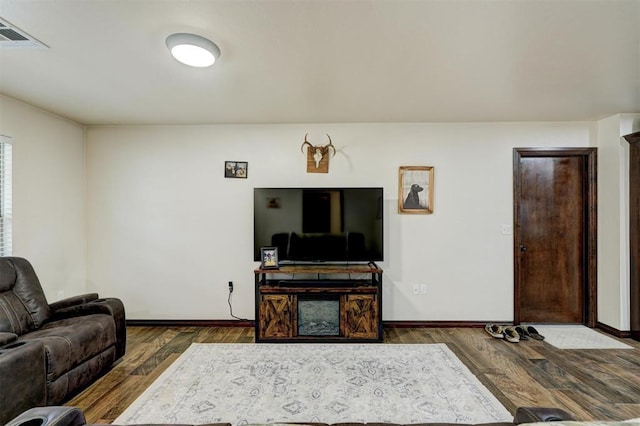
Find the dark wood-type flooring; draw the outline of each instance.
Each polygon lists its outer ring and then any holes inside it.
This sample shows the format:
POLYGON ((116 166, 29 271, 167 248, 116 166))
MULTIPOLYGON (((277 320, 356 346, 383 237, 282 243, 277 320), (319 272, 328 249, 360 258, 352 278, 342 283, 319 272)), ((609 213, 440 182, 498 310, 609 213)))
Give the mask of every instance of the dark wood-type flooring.
MULTIPOLYGON (((640 417, 640 342, 623 338, 625 343, 633 346, 633 350, 560 350, 544 342, 531 340, 514 344, 491 337, 479 328, 384 328, 384 343, 445 343, 512 414, 518 406, 550 406, 563 408, 573 413, 578 420, 618 420, 640 417)), ((192 343, 239 343, 254 344, 254 328, 242 327, 136 327, 128 327, 128 345, 126 355, 106 375, 66 404, 82 408, 89 422, 111 423, 192 343)))

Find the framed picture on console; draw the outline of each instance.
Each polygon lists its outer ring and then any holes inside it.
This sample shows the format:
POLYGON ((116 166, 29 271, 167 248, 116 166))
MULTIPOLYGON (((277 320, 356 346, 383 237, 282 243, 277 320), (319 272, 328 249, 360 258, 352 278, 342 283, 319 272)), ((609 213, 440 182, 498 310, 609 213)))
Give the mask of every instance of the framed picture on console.
POLYGON ((433 213, 434 194, 434 167, 430 166, 403 166, 399 167, 398 213, 415 214, 429 214, 433 213))
POLYGON ((261 269, 279 269, 278 251, 277 247, 261 247, 261 269))

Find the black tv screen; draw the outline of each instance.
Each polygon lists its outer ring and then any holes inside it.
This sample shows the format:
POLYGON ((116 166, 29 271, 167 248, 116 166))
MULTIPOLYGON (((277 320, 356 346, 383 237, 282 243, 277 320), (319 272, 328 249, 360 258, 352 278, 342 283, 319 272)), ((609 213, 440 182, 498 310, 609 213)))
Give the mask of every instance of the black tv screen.
POLYGON ((265 247, 277 247, 279 261, 284 263, 305 262, 366 262, 383 260, 383 188, 379 187, 359 188, 254 188, 254 261, 260 261, 260 248, 265 247))

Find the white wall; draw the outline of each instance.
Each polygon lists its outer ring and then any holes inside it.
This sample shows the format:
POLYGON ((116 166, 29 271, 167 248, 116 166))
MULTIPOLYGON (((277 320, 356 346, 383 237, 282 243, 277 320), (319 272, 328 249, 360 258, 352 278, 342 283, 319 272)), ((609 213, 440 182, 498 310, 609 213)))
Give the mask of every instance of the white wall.
POLYGON ((628 274, 624 272, 628 267, 627 259, 624 255, 626 244, 625 234, 620 231, 627 224, 625 192, 626 187, 623 144, 620 135, 620 120, 618 115, 598 121, 598 256, 599 260, 598 277, 598 321, 618 329, 629 329, 628 313, 625 318, 621 302, 624 283, 628 283, 628 274))
POLYGON ((28 258, 33 265, 50 302, 65 296, 77 295, 85 291, 86 268, 84 177, 84 128, 76 123, 4 96, 0 96, 0 133, 13 138, 13 255, 28 258))
POLYGON ((50 301, 89 290, 124 298, 131 319, 228 319, 227 280, 235 281, 234 314, 253 319, 252 190, 256 186, 384 186, 385 194, 384 320, 511 320, 513 316, 512 237, 500 234, 500 225, 512 223, 512 148, 532 146, 599 146, 599 206, 598 321, 621 330, 628 330, 627 148, 620 136, 638 130, 639 114, 623 114, 593 123, 365 124, 144 127, 102 127, 88 129, 86 159, 83 127, 77 123, 0 95, 0 132, 14 139, 14 255, 27 257, 34 265, 50 301), (397 215, 397 172, 399 165, 433 165, 436 169, 435 214, 426 216, 397 215), (307 174, 300 145, 307 130, 313 143, 325 143, 324 133, 330 133, 339 149, 327 175, 307 174), (249 160, 249 179, 223 179, 223 160, 249 160), (427 296, 413 296, 411 287, 416 283, 428 284, 427 296))
POLYGON ((640 114, 624 114, 610 117, 597 122, 598 156, 598 280, 598 321, 619 330, 630 330, 629 260, 629 209, 628 178, 629 144, 621 137, 640 129, 640 114))
POLYGON ((123 298, 129 319, 228 319, 227 281, 234 281, 233 306, 235 315, 254 319, 252 242, 253 234, 253 187, 306 186, 382 186, 385 190, 385 243, 383 320, 417 320, 508 321, 513 319, 513 274, 512 235, 501 235, 501 224, 512 224, 512 147, 595 145, 593 123, 388 124, 344 124, 115 127, 94 127, 87 129, 87 290, 123 298), (398 167, 402 165, 429 165, 435 167, 435 212, 431 215, 401 215, 397 213, 398 167), (306 174, 306 158, 299 149, 306 131, 312 143, 324 144, 329 132, 339 153, 331 161, 329 174, 306 174), (248 179, 224 179, 224 160, 249 161, 248 179), (425 283, 429 291, 423 296, 412 295, 412 285, 425 283))

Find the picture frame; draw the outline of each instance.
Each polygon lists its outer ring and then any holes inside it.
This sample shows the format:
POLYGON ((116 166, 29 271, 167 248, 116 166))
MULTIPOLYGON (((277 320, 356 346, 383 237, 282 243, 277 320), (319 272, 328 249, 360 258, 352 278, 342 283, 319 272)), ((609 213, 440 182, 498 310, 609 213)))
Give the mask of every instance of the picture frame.
POLYGON ((398 203, 398 212, 402 214, 431 214, 434 210, 434 166, 399 166, 398 203))
POLYGON ((279 269, 278 251, 278 247, 261 247, 261 254, 260 258, 261 260, 261 264, 260 269, 279 269))
POLYGON ((224 178, 237 178, 246 179, 248 174, 248 162, 244 161, 225 161, 224 174, 224 178))
POLYGON ((280 209, 281 207, 281 201, 279 197, 269 197, 266 199, 266 203, 265 205, 267 209, 280 209))

